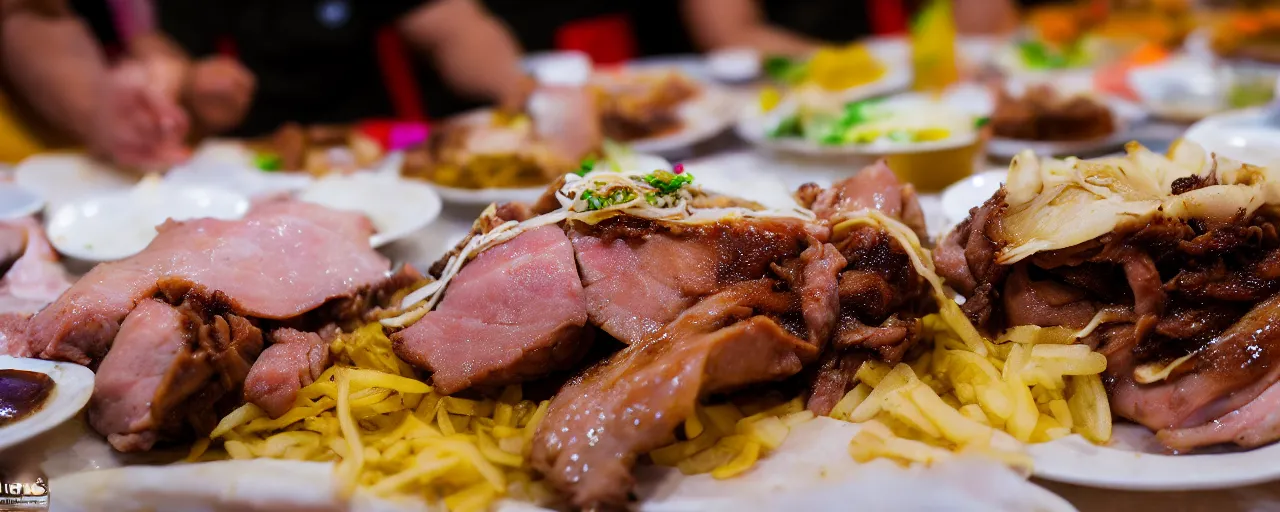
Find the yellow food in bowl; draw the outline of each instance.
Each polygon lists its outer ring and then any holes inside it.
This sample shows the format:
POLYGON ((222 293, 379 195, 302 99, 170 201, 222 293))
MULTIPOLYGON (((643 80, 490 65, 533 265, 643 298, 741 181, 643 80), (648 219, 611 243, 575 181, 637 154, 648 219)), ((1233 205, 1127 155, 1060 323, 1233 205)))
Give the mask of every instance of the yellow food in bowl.
POLYGON ((920 152, 892 154, 886 156, 888 165, 901 180, 911 183, 919 190, 925 192, 937 192, 971 174, 983 152, 983 144, 980 138, 970 144, 952 148, 920 152))
POLYGON ((886 74, 886 67, 863 46, 858 44, 853 44, 842 47, 823 47, 816 52, 809 63, 808 81, 828 91, 839 91, 874 82, 886 74))

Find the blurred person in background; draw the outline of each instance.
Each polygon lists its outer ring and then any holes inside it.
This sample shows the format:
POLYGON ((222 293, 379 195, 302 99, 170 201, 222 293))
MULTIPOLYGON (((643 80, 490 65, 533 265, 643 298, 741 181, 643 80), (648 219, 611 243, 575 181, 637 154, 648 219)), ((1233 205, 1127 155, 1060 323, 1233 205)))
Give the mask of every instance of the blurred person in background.
MULTIPOLYGON (((801 55, 813 52, 819 45, 846 43, 884 31, 897 31, 905 28, 905 14, 924 1, 892 0, 682 0, 680 8, 694 44, 703 51, 735 47, 753 48, 765 54, 801 55)), ((1016 27, 1017 7, 1013 0, 952 0, 957 29, 963 34, 988 34, 1004 32, 1016 27)))
POLYGON ((108 62, 108 52, 118 52, 122 37, 143 21, 135 16, 144 13, 145 0, 1 0, 0 5, 0 49, 3 53, 4 93, 0 100, 0 161, 14 163, 37 152, 80 144, 105 155, 107 147, 116 148, 122 159, 138 164, 182 156, 150 151, 147 146, 162 148, 168 145, 149 143, 161 135, 160 124, 182 129, 186 119, 181 110, 147 88, 147 73, 140 64, 131 62, 113 68, 108 62))
POLYGON ((286 122, 315 123, 347 123, 367 118, 393 116, 393 108, 380 65, 376 39, 381 29, 391 26, 410 48, 431 59, 448 85, 469 95, 517 110, 532 86, 519 65, 520 49, 504 27, 474 0, 280 0, 265 2, 242 0, 155 0, 156 30, 131 41, 131 53, 144 62, 157 62, 181 71, 182 82, 169 85, 192 117, 192 123, 204 133, 254 136, 270 132, 286 122))
POLYGON ((474 0, 276 0, 265 2, 242 0, 155 0, 144 13, 154 10, 154 23, 136 23, 124 43, 129 52, 120 64, 111 68, 84 21, 69 8, 66 0, 1 0, 3 7, 3 47, 6 73, 42 115, 97 153, 127 167, 166 167, 183 158, 190 130, 202 135, 258 136, 291 121, 303 123, 344 123, 395 115, 376 47, 380 31, 388 27, 412 49, 431 59, 448 85, 471 96, 519 110, 533 85, 519 68, 519 48, 503 26, 474 0))

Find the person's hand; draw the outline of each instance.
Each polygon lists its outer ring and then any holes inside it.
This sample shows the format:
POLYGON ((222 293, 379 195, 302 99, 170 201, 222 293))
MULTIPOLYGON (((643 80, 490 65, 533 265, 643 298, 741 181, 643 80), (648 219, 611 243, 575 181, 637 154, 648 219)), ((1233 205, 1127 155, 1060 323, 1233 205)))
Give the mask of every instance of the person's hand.
POLYGON ((531 77, 523 76, 519 81, 511 86, 508 91, 501 96, 497 106, 499 110, 507 113, 516 114, 525 112, 529 98, 538 87, 537 82, 531 77))
POLYGON ((188 129, 188 121, 185 113, 172 95, 166 94, 158 84, 149 67, 136 61, 127 61, 110 70, 95 112, 90 120, 86 139, 91 153, 124 167, 151 170, 166 168, 187 157, 189 152, 183 143, 188 129))
POLYGON ((211 133, 220 133, 233 129, 243 121, 251 105, 256 84, 254 75, 235 59, 221 56, 215 56, 195 62, 189 72, 185 86, 185 98, 195 120, 201 128, 211 133))

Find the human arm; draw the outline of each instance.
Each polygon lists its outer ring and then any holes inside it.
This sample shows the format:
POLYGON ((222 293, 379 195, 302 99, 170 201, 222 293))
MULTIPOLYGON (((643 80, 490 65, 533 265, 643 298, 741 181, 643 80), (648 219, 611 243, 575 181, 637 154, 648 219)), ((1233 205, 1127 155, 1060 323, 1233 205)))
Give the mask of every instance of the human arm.
POLYGON ((129 167, 153 167, 167 165, 181 157, 181 135, 185 133, 185 116, 176 106, 166 102, 158 90, 152 87, 145 68, 131 61, 110 69, 103 53, 87 27, 73 12, 65 0, 3 0, 0 4, 0 15, 3 19, 0 29, 0 45, 3 49, 5 72, 23 97, 51 124, 98 155, 129 167))
POLYGON ((87 25, 72 13, 65 0, 4 0, 0 5, 0 16, 4 17, 0 31, 0 46, 3 50, 4 70, 9 80, 26 101, 32 104, 36 111, 56 129, 83 144, 90 137, 89 128, 84 121, 93 113, 98 84, 107 76, 106 58, 87 25))
POLYGON ((397 26, 403 37, 415 50, 430 56, 448 85, 461 93, 493 101, 508 109, 520 110, 533 85, 531 79, 524 74, 520 65, 520 48, 507 29, 495 18, 474 0, 437 0, 410 10, 398 19, 397 26))
POLYGON ((733 47, 745 47, 752 48, 764 54, 779 55, 806 55, 816 49, 820 43, 816 40, 769 24, 756 0, 682 0, 681 5, 682 16, 694 42, 702 51, 709 51, 733 47))
POLYGON ((155 13, 157 21, 152 29, 136 36, 129 41, 130 53, 152 70, 160 88, 166 95, 187 108, 191 115, 198 131, 204 134, 216 134, 228 131, 239 125, 248 113, 256 87, 256 80, 253 74, 236 59, 218 54, 215 50, 214 32, 208 19, 211 15, 189 0, 155 1, 155 13))

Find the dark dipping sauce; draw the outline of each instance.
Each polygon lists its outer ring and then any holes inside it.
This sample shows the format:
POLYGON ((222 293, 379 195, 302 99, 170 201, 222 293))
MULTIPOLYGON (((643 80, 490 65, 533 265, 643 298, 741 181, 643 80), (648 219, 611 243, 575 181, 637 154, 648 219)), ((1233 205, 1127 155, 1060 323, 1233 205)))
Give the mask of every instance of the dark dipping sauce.
POLYGON ((54 380, 44 373, 20 370, 0 369, 0 427, 6 426, 30 415, 39 410, 51 394, 55 384, 54 380))

